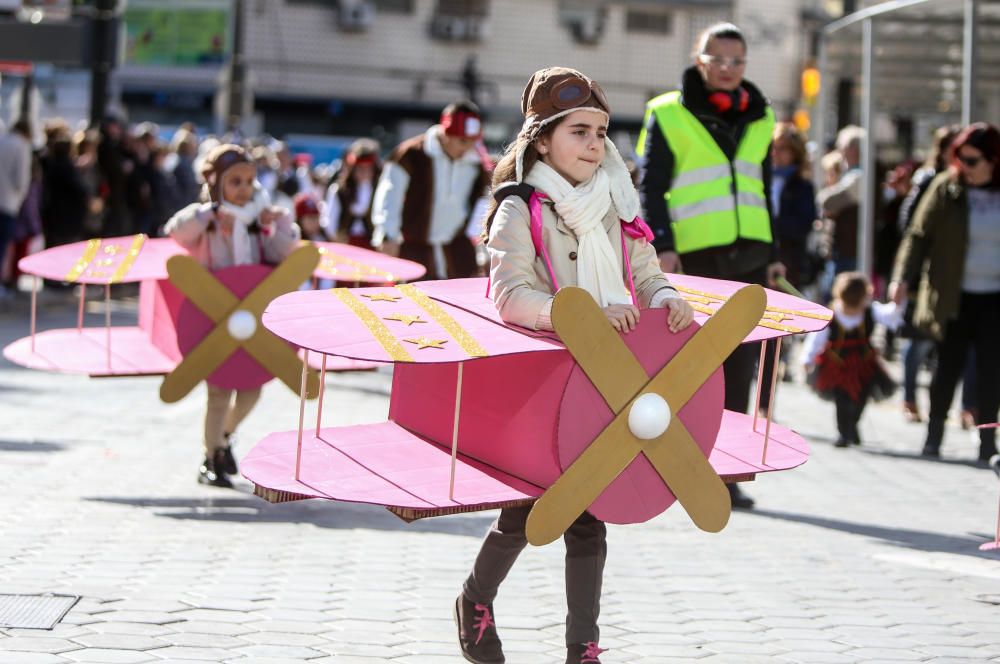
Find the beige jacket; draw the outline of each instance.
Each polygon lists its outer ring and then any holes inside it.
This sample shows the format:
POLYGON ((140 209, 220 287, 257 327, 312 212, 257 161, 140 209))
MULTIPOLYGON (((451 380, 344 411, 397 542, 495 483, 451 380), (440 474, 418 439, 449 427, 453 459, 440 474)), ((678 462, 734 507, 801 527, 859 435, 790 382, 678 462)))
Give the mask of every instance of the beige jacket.
MULTIPOLYGON (((234 265, 233 249, 231 238, 217 231, 211 204, 192 203, 178 211, 167 223, 164 230, 180 245, 189 251, 198 262, 210 269, 220 269, 234 265)), ((274 222, 274 230, 270 235, 251 234, 252 255, 259 262, 275 265, 281 262, 299 245, 300 235, 299 227, 293 222, 289 212, 274 222)))
MULTIPOLYGON (((493 220, 487 245, 490 257, 491 294, 503 321, 532 329, 551 329, 547 318, 555 289, 543 257, 536 255, 530 232, 530 216, 528 205, 518 196, 509 196, 501 202, 493 220)), ((628 249, 637 299, 641 308, 664 306, 665 300, 679 296, 660 269, 654 248, 644 239, 634 239, 625 234, 625 242, 628 249)), ((548 252, 554 274, 560 288, 577 285, 576 253, 578 246, 577 238, 556 213, 550 201, 542 204, 542 240, 548 252)), ((613 205, 603 221, 627 286, 628 282, 622 258, 621 223, 613 205)))

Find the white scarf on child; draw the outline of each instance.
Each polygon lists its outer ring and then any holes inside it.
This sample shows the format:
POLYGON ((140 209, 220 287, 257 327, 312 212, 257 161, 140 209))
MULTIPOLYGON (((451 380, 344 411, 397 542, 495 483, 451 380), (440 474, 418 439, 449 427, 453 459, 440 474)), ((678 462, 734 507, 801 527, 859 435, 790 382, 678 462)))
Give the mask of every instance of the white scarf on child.
POLYGON ((589 292, 602 308, 612 304, 630 304, 632 299, 623 282, 622 269, 603 224, 604 219, 613 203, 611 180, 603 168, 598 168, 591 179, 574 187, 556 171, 542 161, 537 161, 524 179, 526 183, 548 196, 555 204, 555 210, 578 239, 577 262, 577 285, 589 292))
POLYGON ((255 198, 242 207, 228 202, 224 202, 219 206, 233 215, 235 219, 232 228, 231 241, 233 256, 233 265, 253 264, 258 262, 257 257, 253 256, 251 238, 248 230, 258 217, 262 208, 259 201, 255 198))

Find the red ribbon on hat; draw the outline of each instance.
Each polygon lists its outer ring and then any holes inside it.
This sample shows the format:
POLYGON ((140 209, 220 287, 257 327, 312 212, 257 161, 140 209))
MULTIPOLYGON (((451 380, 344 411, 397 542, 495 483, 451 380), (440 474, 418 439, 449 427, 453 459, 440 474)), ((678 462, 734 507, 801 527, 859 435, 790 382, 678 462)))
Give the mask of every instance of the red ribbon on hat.
POLYGON ((464 138, 478 138, 482 132, 482 127, 481 118, 477 115, 463 110, 448 114, 441 114, 440 123, 446 135, 464 138))
POLYGON ((358 155, 354 153, 348 153, 346 157, 346 163, 350 166, 370 164, 373 165, 376 163, 376 155, 372 154, 358 155))

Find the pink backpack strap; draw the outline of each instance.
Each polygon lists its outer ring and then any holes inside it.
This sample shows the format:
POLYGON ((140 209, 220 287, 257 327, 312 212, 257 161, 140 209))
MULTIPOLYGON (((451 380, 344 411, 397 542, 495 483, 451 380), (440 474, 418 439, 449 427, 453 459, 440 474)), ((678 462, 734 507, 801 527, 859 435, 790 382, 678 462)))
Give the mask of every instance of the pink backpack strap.
POLYGON ((622 221, 622 230, 634 239, 645 238, 647 242, 652 242, 654 238, 653 232, 641 217, 637 216, 630 222, 622 221))
POLYGON ((542 200, 548 199, 545 194, 536 191, 531 194, 528 205, 530 216, 530 229, 532 241, 535 249, 536 255, 542 257, 552 281, 554 291, 558 291, 559 287, 551 262, 548 251, 543 242, 542 229, 543 222, 542 217, 542 200))
POLYGON ((626 242, 626 236, 627 232, 625 223, 621 222, 621 237, 623 260, 628 279, 629 288, 634 306, 639 307, 639 302, 637 297, 628 249, 626 242))

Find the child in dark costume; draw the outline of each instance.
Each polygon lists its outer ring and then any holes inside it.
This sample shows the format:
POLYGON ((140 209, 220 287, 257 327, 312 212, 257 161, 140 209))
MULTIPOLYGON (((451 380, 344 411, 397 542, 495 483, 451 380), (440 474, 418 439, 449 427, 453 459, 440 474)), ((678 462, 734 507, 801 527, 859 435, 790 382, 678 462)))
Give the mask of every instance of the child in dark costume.
POLYGON ((901 322, 894 303, 871 302, 872 285, 861 272, 844 272, 837 276, 833 286, 833 319, 827 328, 810 336, 806 342, 805 361, 812 385, 822 397, 835 401, 839 436, 835 446, 860 445, 858 424, 869 398, 880 400, 891 395, 896 387, 882 365, 878 350, 870 343, 874 325, 878 323, 895 330, 901 322))

